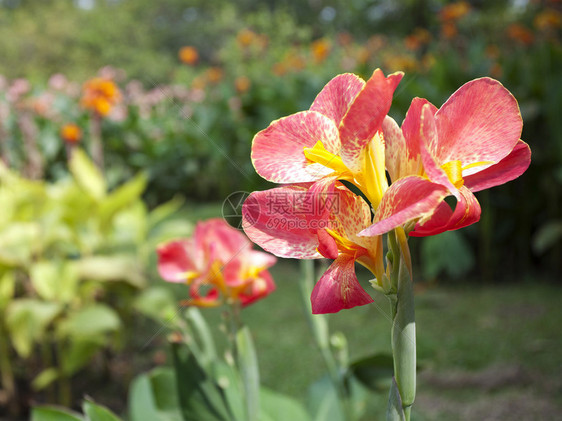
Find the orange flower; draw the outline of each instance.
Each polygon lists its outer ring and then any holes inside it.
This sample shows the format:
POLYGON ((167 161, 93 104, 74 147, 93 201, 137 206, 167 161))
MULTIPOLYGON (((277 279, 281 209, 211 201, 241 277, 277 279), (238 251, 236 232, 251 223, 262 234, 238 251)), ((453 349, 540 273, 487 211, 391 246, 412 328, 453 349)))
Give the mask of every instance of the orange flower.
POLYGON ((306 63, 304 58, 295 51, 291 51, 286 57, 284 61, 286 62, 287 68, 298 71, 303 69, 306 67, 306 63))
POLYGON ((312 52, 315 62, 319 63, 324 61, 330 53, 331 47, 330 42, 325 39, 320 39, 313 42, 311 46, 312 52))
POLYGON ((249 78, 245 76, 240 76, 235 79, 235 87, 238 93, 244 93, 249 90, 251 86, 251 82, 249 78))
POLYGON ((183 46, 179 51, 178 55, 181 62, 188 65, 192 65, 196 64, 199 58, 199 56, 198 52, 196 48, 191 46, 183 46))
POLYGON ((458 33, 455 23, 451 22, 447 22, 442 25, 441 29, 441 33, 443 37, 447 39, 451 39, 455 37, 458 33))
POLYGON ((431 34, 426 29, 422 28, 416 28, 412 34, 405 38, 404 42, 406 47, 407 48, 412 51, 416 51, 420 49, 424 45, 428 44, 431 39, 431 34))
POLYGON ((507 33, 510 38, 524 45, 529 45, 533 43, 534 37, 532 32, 528 29, 520 24, 515 23, 510 25, 507 29, 507 33))
POLYGON ((551 9, 546 9, 537 15, 534 20, 534 26, 538 29, 542 31, 559 28, 561 26, 562 20, 561 14, 557 10, 551 9))
POLYGON ((82 137, 82 132, 79 126, 70 122, 69 124, 66 124, 61 128, 60 135, 63 140, 71 144, 74 144, 80 141, 82 137))
POLYGON ((272 72, 277 76, 282 76, 287 73, 287 68, 284 63, 280 62, 278 62, 274 64, 272 68, 272 72))
POLYGON ((82 93, 82 97, 80 103, 83 108, 93 111, 101 116, 106 116, 110 112, 112 107, 121 101, 121 94, 118 88, 112 80, 97 77, 87 81, 83 86, 82 93))
POLYGON ((246 48, 253 44, 257 37, 256 33, 250 30, 245 28, 240 31, 237 36, 237 41, 239 45, 243 48, 246 48))
POLYGON ((470 6, 467 2, 463 1, 456 2, 446 5, 441 9, 440 16, 443 21, 452 21, 457 20, 461 18, 467 14, 470 10, 470 6))
POLYGON ((206 73, 207 79, 210 83, 215 84, 221 81, 224 75, 223 71, 221 68, 217 67, 210 67, 207 71, 206 73))

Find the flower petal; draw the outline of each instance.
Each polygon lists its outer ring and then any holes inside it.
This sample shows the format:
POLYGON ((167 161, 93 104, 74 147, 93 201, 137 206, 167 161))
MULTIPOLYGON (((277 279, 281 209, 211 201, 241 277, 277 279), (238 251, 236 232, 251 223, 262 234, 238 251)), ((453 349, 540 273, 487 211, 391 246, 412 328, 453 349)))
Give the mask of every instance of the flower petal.
POLYGON ((487 168, 475 174, 464 177, 465 185, 473 192, 479 191, 505 183, 519 177, 529 167, 531 159, 531 151, 528 145, 520 139, 512 152, 498 163, 487 168))
POLYGON ((446 220, 447 211, 444 209, 449 207, 444 201, 436 213, 426 222, 422 225, 416 225, 415 230, 410 233, 410 236, 424 236, 435 235, 446 231, 459 229, 477 222, 480 218, 481 208, 475 196, 466 186, 462 186, 459 190, 460 198, 457 203, 454 212, 447 212, 451 216, 446 220))
POLYGON ((317 141, 321 141, 325 149, 329 152, 337 154, 340 148, 340 143, 337 126, 331 119, 315 111, 304 111, 272 122, 269 127, 257 133, 253 140, 251 158, 256 171, 267 180, 278 183, 297 183, 314 181, 334 171, 317 163, 312 163, 306 159, 303 151, 305 147, 312 148, 317 141))
POLYGON ((275 284, 269 272, 267 271, 263 271, 258 274, 258 279, 253 280, 248 291, 243 291, 239 296, 240 301, 243 307, 247 306, 260 299, 265 297, 274 291, 276 288, 275 284))
POLYGON ((305 187, 297 186, 285 186, 264 191, 253 192, 244 203, 242 211, 243 219, 243 228, 249 238, 265 250, 279 257, 294 258, 318 258, 322 257, 317 248, 319 244, 315 230, 328 227, 328 222, 313 204, 306 203, 306 198, 310 197, 305 187), (310 205, 310 209, 305 208, 310 205))
POLYGON ((487 161, 498 162, 511 152, 520 138, 523 123, 517 102, 511 93, 499 82, 490 78, 481 78, 469 82, 460 87, 445 103, 435 115, 437 130, 439 134, 438 145, 429 145, 438 163, 443 163, 453 160, 460 160, 463 166, 474 163, 487 161))
POLYGON ((393 94, 403 75, 399 72, 385 77, 381 69, 376 69, 371 77, 356 97, 342 121, 340 127, 341 150, 340 155, 345 165, 352 171, 359 171, 361 164, 360 159, 362 151, 375 134, 381 127, 383 121, 390 108, 393 94))
POLYGON ((380 235, 406 223, 412 219, 429 217, 439 205, 439 204, 449 193, 447 189, 422 177, 416 176, 409 176, 401 179, 391 185, 384 195, 380 205, 375 214, 374 224, 359 233, 360 236, 369 236, 380 235))
POLYGON ((316 111, 328 117, 333 120, 338 128, 344 116, 347 112, 351 104, 357 95, 365 85, 365 81, 353 74, 340 74, 332 79, 322 90, 317 96, 310 108, 311 111, 316 111))
POLYGON ((238 255, 243 251, 251 249, 252 245, 245 235, 238 230, 229 225, 225 220, 218 218, 214 218, 205 221, 197 223, 194 235, 195 243, 196 247, 204 251, 208 261, 220 260, 221 262, 226 263, 234 257, 238 255))
POLYGON ((422 160, 424 171, 432 182, 440 184, 446 187, 455 196, 459 195, 457 188, 453 185, 445 172, 441 167, 432 148, 438 144, 438 134, 435 120, 433 114, 433 110, 430 104, 427 104, 422 107, 421 114, 419 149, 422 160))
POLYGON ((172 241, 162 245, 157 248, 158 258, 158 271, 161 277, 167 281, 174 282, 186 282, 186 272, 196 270, 196 268, 191 258, 186 250, 191 248, 191 241, 187 240, 183 240, 181 241, 172 241))
POLYGON ((357 279, 355 272, 353 256, 342 254, 335 260, 316 284, 311 295, 312 313, 317 314, 332 313, 339 312, 340 310, 368 304, 374 301, 368 293, 362 288, 357 279))

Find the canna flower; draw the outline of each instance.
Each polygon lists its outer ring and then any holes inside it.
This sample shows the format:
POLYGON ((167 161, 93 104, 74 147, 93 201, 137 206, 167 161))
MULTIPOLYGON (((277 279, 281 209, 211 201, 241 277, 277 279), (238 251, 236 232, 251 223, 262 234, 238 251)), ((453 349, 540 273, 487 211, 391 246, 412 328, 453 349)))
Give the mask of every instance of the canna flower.
POLYGON ((118 88, 112 80, 97 77, 87 81, 83 86, 81 99, 80 103, 83 108, 93 111, 100 116, 107 116, 111 110, 121 99, 121 94, 118 88))
POLYGON ((387 185, 384 164, 384 141, 381 135, 381 128, 383 120, 390 108, 393 93, 403 74, 398 72, 387 77, 378 68, 367 82, 352 74, 342 74, 331 80, 318 95, 308 111, 300 112, 272 122, 269 127, 255 135, 252 146, 252 161, 257 172, 268 181, 284 184, 295 183, 313 183, 311 187, 312 191, 321 191, 337 180, 346 180, 358 186, 376 208, 387 185))
POLYGON ((199 58, 199 54, 196 48, 192 46, 184 46, 179 50, 178 55, 179 58, 182 63, 186 64, 191 66, 196 64, 199 58))
POLYGON ((82 132, 79 126, 73 123, 69 123, 64 125, 61 129, 60 134, 61 138, 66 142, 70 144, 74 144, 79 142, 82 137, 82 132))
POLYGON ((480 216, 480 206, 473 193, 488 188, 502 184, 520 176, 529 166, 531 153, 528 145, 520 139, 522 128, 522 120, 517 102, 510 92, 497 81, 489 78, 480 78, 467 83, 460 88, 438 109, 426 99, 414 98, 400 129, 392 118, 386 117, 382 127, 386 143, 386 164, 392 183, 376 211, 373 225, 359 235, 377 235, 408 223, 417 222, 410 236, 426 236, 461 228, 478 221, 480 216), (432 201, 421 198, 422 192, 412 190, 409 195, 400 187, 404 184, 412 184, 415 179, 428 180, 438 187, 432 191, 432 201), (448 195, 453 195, 458 200, 454 212, 443 199, 448 195), (422 202, 430 209, 419 218, 419 207, 422 202), (431 210, 431 201, 437 206, 431 210))
POLYGON ((382 279, 383 266, 381 237, 360 237, 355 234, 371 225, 371 213, 369 205, 359 196, 355 195, 342 184, 337 182, 324 195, 310 196, 306 185, 284 186, 265 191, 253 192, 243 206, 243 227, 249 238, 267 251, 284 258, 315 259, 323 257, 334 260, 330 266, 314 287, 311 297, 312 309, 313 314, 334 312, 371 303, 372 299, 360 285, 355 274, 354 262, 357 262, 368 268, 378 279, 382 279))
POLYGON ((233 228, 222 219, 213 219, 197 224, 193 237, 169 242, 158 247, 158 270, 163 279, 170 282, 186 283, 189 287, 190 299, 184 301, 183 304, 204 307, 218 306, 225 302, 230 303, 240 303, 243 307, 270 294, 275 288, 273 280, 267 269, 275 263, 275 257, 252 249, 252 244, 241 232, 233 228))

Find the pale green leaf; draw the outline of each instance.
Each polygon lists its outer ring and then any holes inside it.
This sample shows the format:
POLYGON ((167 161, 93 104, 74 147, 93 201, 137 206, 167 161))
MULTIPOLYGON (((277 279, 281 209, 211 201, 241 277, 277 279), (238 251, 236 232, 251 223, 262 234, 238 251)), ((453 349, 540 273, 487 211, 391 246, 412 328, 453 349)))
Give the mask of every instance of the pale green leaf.
POLYGON ((86 400, 83 404, 83 410, 86 417, 87 421, 120 421, 122 420, 118 417, 111 411, 107 408, 91 401, 86 400))
POLYGON ((85 192, 93 198, 99 200, 105 197, 107 189, 105 179, 100 171, 84 152, 82 149, 76 149, 73 152, 69 165, 70 170, 76 182, 83 190, 85 192))
POLYGON ((12 301, 6 309, 6 324, 10 334, 14 348, 24 358, 28 357, 31 353, 34 342, 39 342, 43 336, 48 326, 62 309, 61 304, 50 302, 44 302, 39 300, 27 298, 23 298, 12 301))
POLYGON ((0 310, 4 309, 8 304, 14 296, 15 286, 15 276, 13 270, 8 270, 0 276, 0 310))
POLYGON ((260 391, 260 398, 262 413, 261 421, 284 421, 288 420, 309 421, 312 420, 303 406, 297 401, 289 397, 262 387, 260 391))
POLYGON ((47 387, 55 381, 59 376, 58 370, 52 367, 51 367, 44 370, 38 375, 33 379, 32 386, 34 390, 39 391, 47 387))
POLYGON ((147 181, 147 177, 145 173, 140 173, 132 179, 119 187, 113 191, 100 203, 99 212, 100 219, 103 225, 106 226, 110 223, 110 221, 117 212, 130 205, 136 201, 140 200, 142 194, 146 187, 147 181))
POLYGON ((79 414, 64 408, 60 408, 52 406, 42 406, 40 407, 34 407, 31 412, 31 416, 30 421, 85 421, 85 419, 79 414))
POLYGON ((97 256, 85 257, 74 262, 76 273, 80 279, 102 281, 119 281, 126 282, 137 288, 141 288, 145 286, 146 281, 142 272, 143 267, 133 255, 113 255, 111 256, 97 256))
POLYGON ((7 265, 23 266, 29 263, 34 253, 40 246, 41 242, 40 227, 38 223, 34 222, 22 222, 20 223, 12 223, 0 232, 0 263, 7 265))
POLYGON ((74 264, 62 261, 39 261, 31 266, 30 271, 31 282, 35 290, 42 299, 49 300, 54 300, 68 303, 75 297, 78 278, 78 274, 74 264))
POLYGON ((119 317, 115 311, 106 305, 100 304, 95 304, 82 309, 70 315, 58 325, 58 331, 59 335, 67 337, 80 338, 80 337, 89 338, 118 330, 121 325, 119 317))

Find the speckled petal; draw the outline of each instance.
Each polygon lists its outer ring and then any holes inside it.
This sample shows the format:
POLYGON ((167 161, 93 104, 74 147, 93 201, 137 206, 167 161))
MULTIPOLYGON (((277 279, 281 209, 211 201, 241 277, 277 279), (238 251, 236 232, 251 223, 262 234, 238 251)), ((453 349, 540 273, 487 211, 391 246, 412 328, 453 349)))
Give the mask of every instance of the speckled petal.
POLYGON ((307 189, 299 186, 285 186, 264 191, 253 192, 244 203, 242 211, 243 219, 243 228, 249 238, 265 250, 279 257, 304 259, 309 258, 322 258, 321 254, 317 252, 318 242, 316 230, 324 224, 322 218, 317 214, 315 209, 306 209, 304 203, 307 196, 307 189))
POLYGON ((194 234, 195 247, 199 250, 204 252, 207 260, 210 261, 218 260, 224 263, 243 252, 251 249, 252 245, 248 238, 239 231, 228 224, 224 219, 218 218, 214 218, 201 222, 197 223, 194 234))
POLYGON ((347 112, 351 104, 357 95, 365 85, 365 81, 353 74, 340 74, 332 79, 322 90, 317 96, 310 108, 311 111, 316 111, 332 119, 337 126, 339 126, 344 116, 347 112))
POLYGON ((315 111, 304 111, 272 122, 269 127, 259 132, 253 139, 251 158, 257 173, 267 180, 278 183, 297 183, 314 181, 334 171, 317 163, 312 163, 306 159, 303 151, 305 147, 311 148, 320 140, 327 151, 336 154, 340 151, 340 141, 337 127, 331 119, 315 111))
POLYGON ((524 142, 521 139, 510 154, 498 163, 475 174, 464 177, 465 184, 471 191, 475 192, 502 184, 512 180, 520 176, 529 167, 531 159, 531 151, 528 145, 524 142))
POLYGON ((469 82, 460 87, 445 103, 435 115, 436 124, 439 135, 438 146, 430 147, 438 162, 443 163, 454 160, 460 160, 463 166, 473 163, 487 161, 498 162, 511 152, 520 138, 523 123, 517 102, 511 93, 498 81, 488 78, 480 78, 469 82))
POLYGON ((360 285, 355 274, 354 261, 353 257, 343 254, 335 260, 314 287, 311 297, 312 311, 313 314, 335 313, 343 309, 347 309, 372 303, 374 301, 371 297, 360 285))
POLYGON ((186 282, 186 277, 185 273, 196 269, 195 265, 188 253, 187 249, 191 249, 191 240, 183 240, 181 241, 172 241, 161 245, 157 248, 158 258, 158 271, 161 277, 167 281, 172 282, 186 282))
POLYGON ((401 179, 391 185, 384 195, 380 205, 375 213, 374 224, 358 234, 361 236, 369 236, 380 235, 406 223, 413 219, 429 217, 439 205, 440 202, 449 194, 447 189, 422 177, 416 176, 409 176, 401 179))
POLYGON ((361 153, 376 132, 380 130, 382 123, 390 108, 393 94, 403 75, 399 72, 385 77, 381 69, 376 69, 371 77, 352 103, 340 126, 341 151, 340 155, 345 165, 352 171, 359 171, 361 166, 361 153))
MULTIPOLYGON (((448 220, 443 219, 446 213, 442 208, 437 212, 424 224, 420 226, 416 226, 415 230, 410 233, 411 236, 424 236, 435 235, 450 230, 454 230, 462 228, 477 222, 480 218, 481 208, 475 196, 467 187, 464 186, 459 189, 460 199, 457 203, 455 209, 448 220)), ((445 202, 442 206, 448 206, 445 202)))

